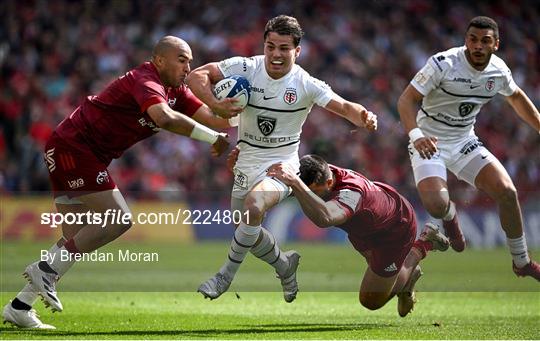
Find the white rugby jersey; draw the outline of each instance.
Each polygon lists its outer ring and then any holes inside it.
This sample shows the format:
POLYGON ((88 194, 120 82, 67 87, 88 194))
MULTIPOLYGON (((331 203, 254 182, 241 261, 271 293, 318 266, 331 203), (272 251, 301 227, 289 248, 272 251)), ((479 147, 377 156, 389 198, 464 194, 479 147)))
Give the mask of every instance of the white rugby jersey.
POLYGON ((482 72, 473 68, 466 59, 465 52, 466 46, 452 48, 431 56, 425 66, 419 71, 410 84, 424 96, 421 107, 417 116, 417 124, 424 134, 430 136, 436 136, 441 140, 455 140, 474 135, 474 124, 481 107, 498 93, 508 97, 516 91, 517 87, 512 77, 511 72, 503 60, 492 54, 489 64, 482 72))
POLYGON ((238 138, 238 144, 241 151, 241 157, 237 165, 241 167, 247 165, 275 160, 285 160, 291 157, 298 158, 298 152, 300 137, 303 125, 314 104, 325 107, 335 94, 327 84, 311 76, 299 66, 295 64, 289 73, 279 79, 273 79, 267 74, 264 64, 264 55, 249 57, 235 57, 224 60, 219 63, 219 68, 225 77, 236 75, 244 76, 251 84, 251 95, 248 105, 240 115, 238 138))

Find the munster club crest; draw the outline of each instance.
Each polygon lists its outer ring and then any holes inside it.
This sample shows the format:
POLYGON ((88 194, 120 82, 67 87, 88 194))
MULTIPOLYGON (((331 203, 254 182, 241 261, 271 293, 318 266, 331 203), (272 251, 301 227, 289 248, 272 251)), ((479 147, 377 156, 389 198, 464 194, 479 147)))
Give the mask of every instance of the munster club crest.
POLYGON ((257 116, 257 120, 258 126, 263 135, 266 136, 270 135, 274 130, 275 128, 277 119, 275 118, 263 116, 257 116))
POLYGON ((296 89, 292 88, 287 88, 284 94, 284 96, 283 98, 285 102, 286 103, 290 105, 296 103, 297 99, 297 94, 296 89))

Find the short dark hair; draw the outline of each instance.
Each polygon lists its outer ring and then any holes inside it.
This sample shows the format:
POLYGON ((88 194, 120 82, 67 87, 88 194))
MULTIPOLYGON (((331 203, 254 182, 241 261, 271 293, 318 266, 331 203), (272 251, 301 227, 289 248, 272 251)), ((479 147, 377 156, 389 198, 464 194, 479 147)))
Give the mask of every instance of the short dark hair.
POLYGON ((291 35, 293 38, 294 46, 297 47, 300 43, 302 37, 304 33, 299 23, 296 18, 289 16, 284 15, 280 15, 273 18, 268 21, 265 27, 264 36, 265 41, 270 32, 274 32, 280 35, 291 35))
POLYGON ((498 25, 495 21, 495 20, 489 17, 485 16, 477 16, 470 21, 466 31, 468 31, 470 27, 473 27, 483 29, 492 29, 494 33, 494 37, 495 39, 499 39, 499 32, 498 25))
POLYGON ((329 168, 328 163, 320 156, 313 154, 303 156, 300 160, 300 177, 303 182, 308 186, 314 183, 318 185, 324 184, 327 179, 331 177, 331 172, 329 168))

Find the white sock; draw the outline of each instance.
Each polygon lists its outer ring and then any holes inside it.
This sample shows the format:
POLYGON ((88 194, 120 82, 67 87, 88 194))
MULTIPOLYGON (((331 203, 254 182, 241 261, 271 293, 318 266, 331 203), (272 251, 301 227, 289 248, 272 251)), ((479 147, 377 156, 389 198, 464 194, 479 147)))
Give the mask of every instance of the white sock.
POLYGON ((526 240, 524 234, 521 237, 513 239, 507 238, 507 243, 509 247, 511 255, 512 255, 513 261, 516 267, 520 268, 528 264, 530 260, 527 250, 526 240))
POLYGON ((276 269, 276 271, 279 275, 283 275, 289 267, 289 263, 283 252, 280 249, 276 242, 274 237, 271 232, 264 228, 261 228, 261 232, 262 238, 258 245, 253 247, 250 251, 253 255, 260 259, 264 261, 276 269))
MULTIPOLYGON (((22 302, 30 306, 33 306, 37 300, 38 299, 38 295, 30 284, 26 284, 22 290, 16 295, 16 298, 20 300, 22 302)), ((58 247, 56 243, 48 250, 49 253, 53 253, 57 251, 58 247)))
POLYGON ((71 253, 63 246, 56 250, 53 254, 54 256, 53 261, 48 262, 49 266, 61 277, 65 274, 74 263, 75 262, 74 257, 67 257, 71 253), (66 258, 68 259, 62 259, 66 258))
POLYGON ((228 255, 228 259, 219 271, 227 277, 232 280, 239 268, 242 262, 251 248, 257 240, 262 226, 251 226, 241 222, 237 229, 236 229, 233 237, 228 255))
POLYGON ((450 203, 448 210, 446 214, 442 219, 445 221, 451 221, 454 217, 456 213, 455 205, 451 200, 450 203))

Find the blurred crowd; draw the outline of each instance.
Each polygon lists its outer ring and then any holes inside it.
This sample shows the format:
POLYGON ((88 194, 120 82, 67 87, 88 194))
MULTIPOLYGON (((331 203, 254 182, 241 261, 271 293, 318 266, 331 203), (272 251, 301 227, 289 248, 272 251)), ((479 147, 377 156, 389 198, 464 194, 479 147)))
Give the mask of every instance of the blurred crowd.
MULTIPOLYGON (((396 103, 401 92, 431 54, 463 44, 468 20, 477 15, 491 16, 500 24, 501 44, 498 53, 512 69, 514 79, 540 108, 540 1, 475 1, 381 0, 299 1, 239 0, 232 2, 207 0, 189 1, 124 0, 106 1, 20 1, 10 0, 0 2, 0 39, 1 90, 0 97, 0 191, 5 194, 47 191, 49 187, 47 171, 42 159, 44 143, 57 124, 77 107, 85 96, 98 93, 107 83, 148 59, 153 45, 162 35, 171 34, 185 39, 192 47, 194 59, 191 67, 237 55, 248 56, 262 53, 264 25, 268 19, 278 14, 288 14, 297 17, 306 34, 301 43, 302 51, 298 63, 312 75, 327 82, 341 97, 361 103, 379 115, 379 131, 370 134, 315 106, 304 127, 300 153, 319 153, 338 165, 360 170, 369 177, 392 184, 411 197, 415 195, 407 148, 408 139, 399 121, 396 103)), ((232 176, 225 168, 224 158, 210 158, 208 145, 166 132, 162 132, 133 147, 111 165, 110 170, 120 189, 134 196, 150 196, 168 191, 173 197, 187 193, 230 192, 232 176)), ((500 95, 479 114, 476 130, 481 139, 506 167, 519 189, 521 198, 540 195, 540 135, 519 119, 500 95)), ((485 200, 473 190, 452 178, 451 183, 458 201, 480 204, 485 200)))

